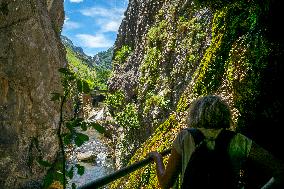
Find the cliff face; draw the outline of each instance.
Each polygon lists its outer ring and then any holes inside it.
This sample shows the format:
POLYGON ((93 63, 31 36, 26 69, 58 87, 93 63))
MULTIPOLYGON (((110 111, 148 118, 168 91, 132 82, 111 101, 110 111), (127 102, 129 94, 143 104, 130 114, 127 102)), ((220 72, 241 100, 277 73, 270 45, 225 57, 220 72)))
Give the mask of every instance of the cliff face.
POLYGON ((58 109, 57 105, 50 101, 50 93, 61 90, 60 79, 57 69, 64 66, 66 62, 65 57, 65 52, 59 38, 64 19, 63 0, 48 0, 46 1, 34 0, 27 1, 23 0, 18 1, 0 0, 0 113, 0 188, 36 188, 38 185, 38 180, 42 178, 46 172, 36 161, 41 159, 53 162, 56 157, 58 149, 58 142, 56 134, 56 130, 59 118, 58 109))
MULTIPOLYGON (((281 145, 278 141, 281 136, 283 100, 278 89, 283 79, 283 37, 277 23, 281 22, 283 2, 277 0, 257 1, 236 0, 222 1, 179 0, 169 1, 145 1, 131 0, 129 4, 125 19, 122 23, 116 43, 113 61, 115 71, 108 87, 113 91, 109 104, 119 124, 124 127, 124 138, 120 139, 126 153, 136 151, 130 162, 141 159, 151 150, 162 150, 170 146, 178 131, 186 126, 184 122, 187 113, 187 109, 194 98, 209 94, 216 94, 222 96, 228 103, 232 109, 235 128, 255 140, 281 158, 281 145), (136 117, 135 122, 123 122, 121 117, 136 117)), ((123 180, 113 184, 113 189, 123 184, 125 188, 138 188, 144 186, 148 188, 155 188, 157 184, 156 177, 152 174, 155 170, 151 166, 138 171, 123 180)), ((125 155, 126 162, 131 156, 125 155)))
POLYGON ((123 46, 127 46, 131 49, 132 53, 123 64, 123 65, 116 62, 114 64, 114 72, 116 73, 111 79, 109 85, 109 89, 112 91, 123 89, 127 96, 131 98, 135 95, 135 89, 138 84, 137 77, 139 74, 139 66, 143 58, 145 46, 145 37, 148 31, 150 26, 153 25, 155 15, 162 5, 159 1, 146 1, 130 1, 126 12, 125 13, 125 19, 123 20, 119 29, 119 34, 116 39, 114 52, 120 51, 123 46))

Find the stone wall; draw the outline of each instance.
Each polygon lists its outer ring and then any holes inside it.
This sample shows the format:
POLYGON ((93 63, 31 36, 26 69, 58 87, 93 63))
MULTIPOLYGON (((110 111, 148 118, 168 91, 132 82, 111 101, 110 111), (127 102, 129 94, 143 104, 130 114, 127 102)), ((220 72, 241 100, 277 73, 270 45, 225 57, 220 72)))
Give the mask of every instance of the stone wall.
POLYGON ((60 79, 57 69, 66 65, 65 52, 59 38, 64 19, 63 0, 19 0, 15 1, 7 0, 0 0, 0 131, 0 188, 36 188, 40 186, 39 182, 43 177, 46 172, 46 170, 38 164, 36 160, 41 159, 53 162, 57 156, 58 148, 58 142, 56 134, 56 129, 58 126, 59 116, 58 107, 55 103, 50 101, 50 93, 61 90, 60 79))

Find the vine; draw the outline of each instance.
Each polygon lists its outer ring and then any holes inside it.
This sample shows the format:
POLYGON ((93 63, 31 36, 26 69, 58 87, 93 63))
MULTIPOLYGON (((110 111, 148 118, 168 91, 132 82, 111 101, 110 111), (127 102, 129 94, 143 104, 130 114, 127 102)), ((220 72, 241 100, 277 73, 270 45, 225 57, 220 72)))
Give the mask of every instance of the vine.
MULTIPOLYGON (((40 160, 40 164, 45 167, 50 168, 44 180, 44 188, 50 188, 51 186, 57 188, 66 188, 68 181, 72 179, 76 170, 78 175, 82 176, 85 172, 85 168, 79 164, 76 164, 69 167, 66 166, 67 162, 66 157, 66 146, 73 148, 82 146, 85 142, 89 140, 89 137, 80 131, 86 131, 89 127, 93 127, 95 129, 99 132, 104 133, 104 128, 96 123, 89 123, 85 122, 83 118, 79 118, 77 112, 76 113, 78 107, 74 107, 74 116, 64 116, 68 109, 65 109, 70 102, 72 103, 77 100, 78 96, 82 94, 86 94, 90 93, 90 88, 87 81, 78 77, 72 72, 66 68, 60 68, 59 71, 61 75, 61 81, 63 88, 63 92, 61 93, 56 92, 52 93, 51 101, 56 101, 60 103, 60 117, 58 125, 57 133, 59 144, 60 152, 59 156, 60 160, 52 165, 52 164, 44 160, 40 160), (56 185, 56 187, 51 185, 56 185)), ((77 188, 76 183, 71 184, 72 189, 77 188)))

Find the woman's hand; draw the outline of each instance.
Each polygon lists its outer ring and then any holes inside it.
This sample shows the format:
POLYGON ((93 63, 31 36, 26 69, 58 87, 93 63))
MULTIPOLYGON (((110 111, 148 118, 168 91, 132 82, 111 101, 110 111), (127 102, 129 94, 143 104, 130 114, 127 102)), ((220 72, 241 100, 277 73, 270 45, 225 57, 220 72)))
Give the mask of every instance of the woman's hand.
POLYGON ((156 170, 159 183, 160 187, 163 189, 167 189, 171 188, 178 177, 179 174, 181 170, 181 157, 175 149, 172 149, 171 154, 168 161, 167 168, 166 170, 163 162, 163 158, 161 154, 156 151, 153 151, 147 154, 147 157, 153 159, 156 164, 156 170))

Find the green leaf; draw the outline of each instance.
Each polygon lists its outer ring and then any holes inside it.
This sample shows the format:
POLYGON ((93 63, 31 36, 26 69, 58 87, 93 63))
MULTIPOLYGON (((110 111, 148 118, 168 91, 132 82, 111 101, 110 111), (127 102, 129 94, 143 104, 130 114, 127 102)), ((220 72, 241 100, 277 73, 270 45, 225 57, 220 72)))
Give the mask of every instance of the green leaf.
POLYGON ((79 92, 83 92, 83 85, 82 81, 78 79, 76 82, 77 82, 77 89, 79 92))
MULTIPOLYGON (((70 75, 67 79, 69 80, 67 81, 72 81, 76 79, 76 76, 74 75, 70 75)), ((72 74, 73 74, 73 73, 72 72, 72 74)))
POLYGON ((80 133, 76 133, 75 142, 75 143, 78 147, 82 146, 83 143, 89 140, 89 137, 87 135, 80 133))
POLYGON ((76 189, 77 187, 75 183, 72 183, 72 187, 71 185, 72 189, 76 189))
POLYGON ((63 139, 65 145, 71 144, 72 142, 72 137, 71 133, 69 133, 65 135, 63 139))
POLYGON ((51 101, 55 101, 60 100, 61 96, 59 93, 51 93, 51 101))
POLYGON ((59 68, 58 71, 63 74, 68 75, 73 75, 73 73, 67 68, 59 68))
POLYGON ((53 182, 54 181, 53 177, 53 173, 52 172, 48 172, 46 176, 44 178, 44 185, 43 183, 44 187, 42 188, 48 188, 53 182))
POLYGON ((104 127, 97 123, 91 123, 91 126, 95 129, 100 133, 102 134, 106 133, 106 129, 104 127))
POLYGON ((82 123, 83 121, 84 123, 84 119, 82 118, 77 118, 75 119, 74 119, 73 123, 73 127, 76 127, 81 125, 82 123))
POLYGON ((71 133, 74 129, 73 126, 74 128, 74 123, 71 121, 70 121, 66 123, 66 126, 71 133))
POLYGON ((83 89, 82 87, 84 93, 89 93, 90 92, 90 88, 88 82, 85 80, 82 81, 83 85, 83 89))
POLYGON ((74 166, 72 166, 70 170, 66 172, 66 174, 71 180, 73 178, 74 174, 74 166))
POLYGON ((62 173, 63 172, 56 171, 54 174, 54 180, 55 180, 59 181, 63 186, 64 181, 64 177, 62 173))
POLYGON ((81 127, 82 130, 85 131, 87 130, 87 126, 86 122, 82 122, 81 127))
POLYGON ((40 159, 36 161, 41 165, 45 167, 50 167, 53 165, 47 161, 40 159))
POLYGON ((71 120, 75 121, 73 122, 79 123, 84 121, 84 119, 82 118, 75 118, 71 120))
POLYGON ((85 167, 78 164, 76 164, 77 169, 77 173, 81 176, 83 175, 85 171, 85 167))

